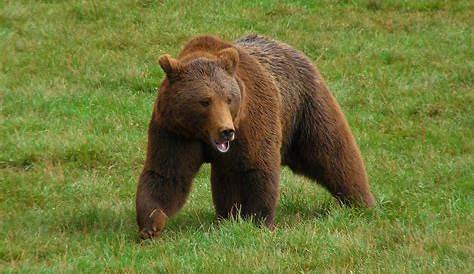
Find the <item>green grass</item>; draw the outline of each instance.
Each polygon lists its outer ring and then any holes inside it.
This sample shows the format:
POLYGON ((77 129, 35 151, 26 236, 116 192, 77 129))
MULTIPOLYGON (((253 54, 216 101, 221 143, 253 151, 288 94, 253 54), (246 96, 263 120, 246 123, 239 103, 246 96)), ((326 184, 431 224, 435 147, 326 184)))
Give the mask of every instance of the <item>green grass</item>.
POLYGON ((474 54, 473 47, 474 6, 472 1, 275 1, 150 1, 10 1, 2 0, 0 7, 0 272, 129 272, 266 273, 270 272, 447 273, 474 273, 474 54), (182 211, 170 221, 162 238, 139 244, 134 212, 134 192, 145 154, 147 125, 155 95, 155 88, 164 76, 155 60, 162 53, 176 54, 187 39, 202 33, 213 33, 230 40, 249 33, 260 33, 286 42, 303 51, 317 64, 346 114, 363 153, 378 206, 372 210, 340 208, 323 189, 283 168, 281 178, 281 195, 277 215, 277 228, 273 233, 241 220, 216 223, 210 194, 209 166, 204 166, 196 179, 189 201, 182 211))

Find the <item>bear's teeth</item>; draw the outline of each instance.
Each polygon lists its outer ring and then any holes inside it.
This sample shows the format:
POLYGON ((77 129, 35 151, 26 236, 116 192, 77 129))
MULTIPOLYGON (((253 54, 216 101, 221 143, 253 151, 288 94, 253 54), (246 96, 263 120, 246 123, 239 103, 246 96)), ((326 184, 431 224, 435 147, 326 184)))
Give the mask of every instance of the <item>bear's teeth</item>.
POLYGON ((228 151, 230 146, 229 143, 230 142, 225 142, 223 143, 216 143, 216 145, 217 149, 221 152, 223 152, 223 153, 228 151))

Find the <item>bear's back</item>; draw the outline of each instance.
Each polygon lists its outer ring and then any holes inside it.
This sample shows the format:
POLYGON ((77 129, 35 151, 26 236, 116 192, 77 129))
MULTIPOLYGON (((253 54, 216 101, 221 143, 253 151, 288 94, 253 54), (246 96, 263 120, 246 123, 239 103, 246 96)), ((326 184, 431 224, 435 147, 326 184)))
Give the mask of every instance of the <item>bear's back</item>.
POLYGON ((314 98, 315 94, 318 90, 319 85, 322 81, 316 69, 311 63, 308 58, 298 51, 292 48, 288 45, 259 35, 250 35, 241 38, 235 41, 235 46, 239 47, 243 49, 259 61, 272 77, 275 84, 279 90, 281 95, 281 106, 282 126, 284 134, 283 139, 283 152, 287 144, 291 142, 290 137, 294 135, 295 131, 302 118, 303 109, 308 103, 307 98, 314 98))

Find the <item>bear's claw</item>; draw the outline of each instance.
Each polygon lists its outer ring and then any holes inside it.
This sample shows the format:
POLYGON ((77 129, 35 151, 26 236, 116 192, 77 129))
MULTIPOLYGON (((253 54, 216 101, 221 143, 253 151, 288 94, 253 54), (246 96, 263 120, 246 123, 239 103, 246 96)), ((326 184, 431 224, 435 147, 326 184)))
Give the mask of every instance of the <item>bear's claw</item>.
POLYGON ((149 219, 151 219, 145 227, 140 230, 139 235, 140 233, 140 238, 144 240, 147 239, 160 236, 161 233, 164 228, 167 219, 167 215, 160 209, 154 209, 148 216, 149 219))
POLYGON ((144 240, 149 239, 154 237, 158 237, 161 233, 161 230, 157 230, 156 228, 152 229, 142 229, 140 232, 140 238, 144 240))

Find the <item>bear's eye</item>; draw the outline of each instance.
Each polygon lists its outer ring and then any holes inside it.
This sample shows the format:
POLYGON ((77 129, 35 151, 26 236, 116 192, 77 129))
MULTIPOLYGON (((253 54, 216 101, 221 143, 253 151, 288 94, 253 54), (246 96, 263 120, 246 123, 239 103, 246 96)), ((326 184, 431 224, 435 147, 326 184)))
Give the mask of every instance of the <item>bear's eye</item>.
POLYGON ((227 100, 227 104, 231 104, 232 102, 232 98, 228 97, 227 100))
POLYGON ((204 107, 205 107, 209 106, 211 102, 210 103, 210 99, 205 99, 198 102, 203 106, 204 107))

